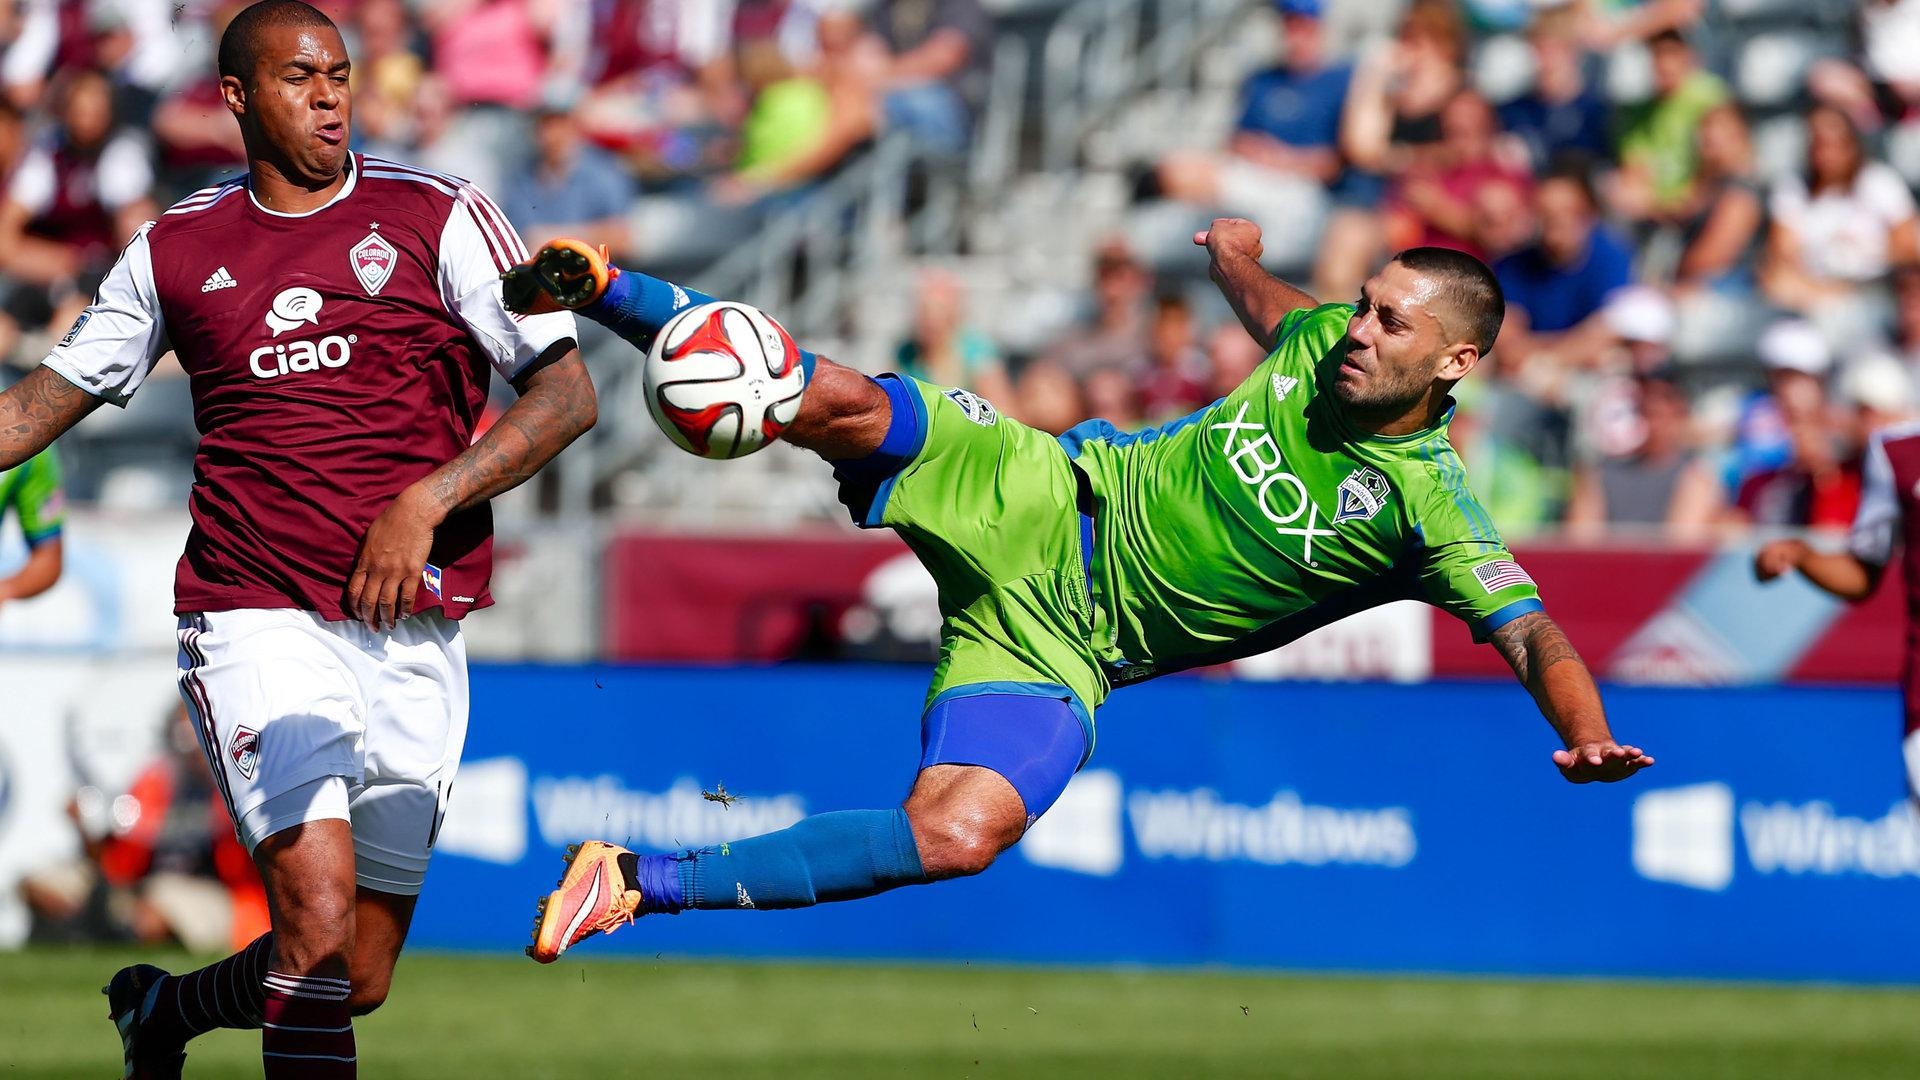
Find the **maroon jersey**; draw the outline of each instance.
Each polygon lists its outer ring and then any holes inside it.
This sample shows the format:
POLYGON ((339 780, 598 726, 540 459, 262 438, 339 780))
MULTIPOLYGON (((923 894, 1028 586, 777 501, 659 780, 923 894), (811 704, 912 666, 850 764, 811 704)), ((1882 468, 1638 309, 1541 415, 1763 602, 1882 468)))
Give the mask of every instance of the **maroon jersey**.
MULTIPOLYGON (((1884 568, 1891 561, 1896 545, 1903 546, 1903 576, 1908 616, 1907 653, 1903 676, 1908 734, 1920 731, 1920 421, 1895 425, 1874 433, 1867 450, 1858 509, 1849 542, 1852 555, 1875 566, 1884 568)), ((1920 773, 1916 773, 1916 797, 1920 797, 1920 773)))
MULTIPOLYGON (((343 620, 346 582, 366 529, 399 492, 467 449, 485 401, 491 369, 511 379, 548 349, 575 336, 569 314, 515 318, 501 305, 499 275, 526 254, 505 218, 480 191, 455 178, 355 154, 344 188, 327 205, 303 215, 274 214, 255 203, 243 177, 190 195, 135 235, 87 311, 45 361, 54 371, 105 399, 124 405, 160 353, 171 346, 189 375, 200 442, 190 503, 193 528, 175 578, 178 613, 255 608, 296 608, 343 620)), ((437 531, 415 610, 439 609, 453 619, 488 603, 492 534, 490 510, 484 505, 450 515, 437 531)))

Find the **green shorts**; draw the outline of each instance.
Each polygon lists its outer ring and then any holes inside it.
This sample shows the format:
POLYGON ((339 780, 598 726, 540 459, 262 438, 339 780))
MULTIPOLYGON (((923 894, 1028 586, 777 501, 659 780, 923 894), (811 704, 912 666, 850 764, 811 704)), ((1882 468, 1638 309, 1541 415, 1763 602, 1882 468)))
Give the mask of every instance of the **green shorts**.
POLYGON ((1092 714, 1110 689, 1092 647, 1092 626, 1075 469, 1055 437, 1000 415, 988 402, 970 393, 902 378, 889 397, 916 407, 923 439, 916 453, 866 497, 844 494, 863 527, 890 527, 905 540, 937 583, 943 623, 940 655, 926 706, 945 698, 982 693, 1026 693, 1065 698, 1081 719, 1092 746, 1092 714))

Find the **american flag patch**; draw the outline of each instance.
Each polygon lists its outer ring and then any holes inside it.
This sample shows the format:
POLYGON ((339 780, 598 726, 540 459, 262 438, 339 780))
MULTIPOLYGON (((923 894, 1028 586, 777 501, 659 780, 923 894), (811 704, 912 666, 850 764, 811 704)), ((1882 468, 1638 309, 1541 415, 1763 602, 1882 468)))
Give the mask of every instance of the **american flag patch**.
POLYGON ((1522 585, 1533 587, 1536 583, 1518 564, 1509 559, 1489 561, 1474 568, 1473 573, 1488 593, 1494 593, 1506 588, 1522 585))

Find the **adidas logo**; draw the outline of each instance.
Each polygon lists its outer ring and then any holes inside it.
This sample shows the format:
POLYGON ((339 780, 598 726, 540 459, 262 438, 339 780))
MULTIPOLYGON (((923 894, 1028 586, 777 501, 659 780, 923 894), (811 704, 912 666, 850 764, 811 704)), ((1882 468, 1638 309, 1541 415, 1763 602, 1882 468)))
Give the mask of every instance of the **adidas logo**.
POLYGON ((1289 395, 1297 386, 1299 380, 1295 377, 1275 373, 1272 377, 1272 387, 1277 401, 1284 402, 1289 395))
POLYGON ((221 266, 203 283, 202 292, 207 293, 223 289, 237 287, 237 281, 233 278, 225 267, 221 266))

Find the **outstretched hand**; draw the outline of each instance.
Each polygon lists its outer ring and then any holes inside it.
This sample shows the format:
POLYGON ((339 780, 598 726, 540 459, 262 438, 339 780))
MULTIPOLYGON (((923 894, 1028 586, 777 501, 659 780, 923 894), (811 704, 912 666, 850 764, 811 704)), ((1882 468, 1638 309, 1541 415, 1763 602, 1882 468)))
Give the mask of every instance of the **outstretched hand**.
POLYGON ((1609 740, 1582 744, 1566 750, 1555 751, 1552 758, 1565 779, 1572 783, 1613 782, 1627 778, 1641 769, 1653 766, 1656 760, 1635 746, 1617 744, 1609 740))

